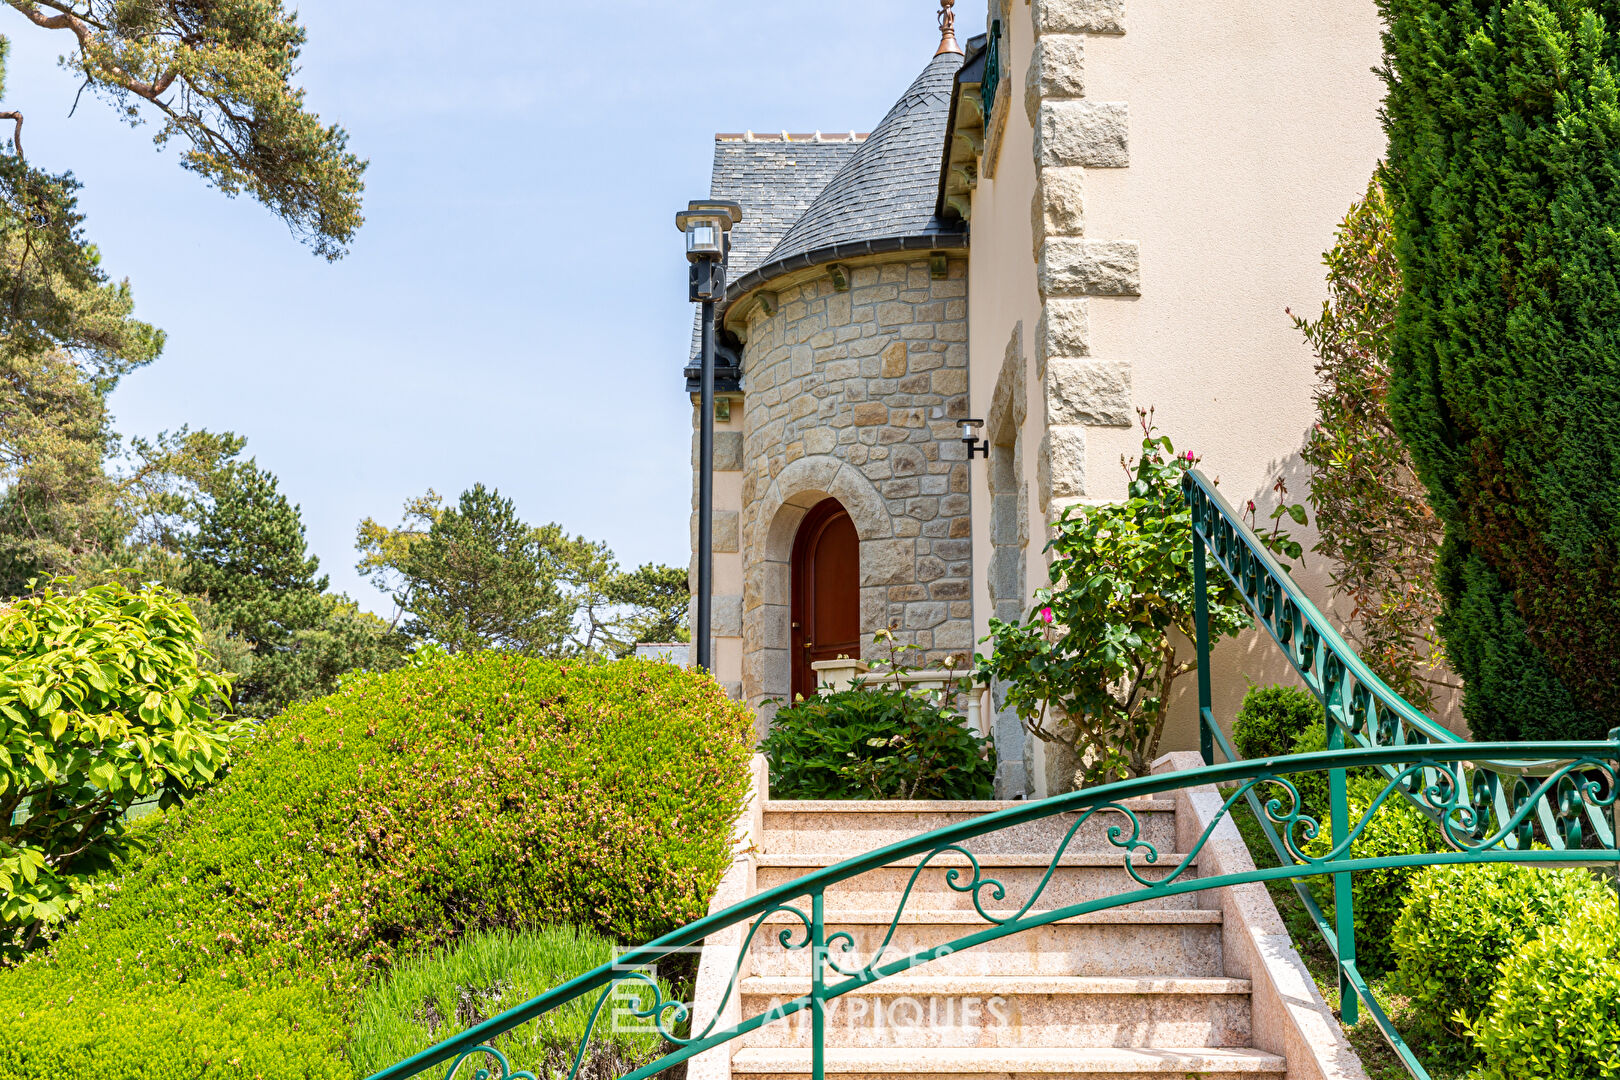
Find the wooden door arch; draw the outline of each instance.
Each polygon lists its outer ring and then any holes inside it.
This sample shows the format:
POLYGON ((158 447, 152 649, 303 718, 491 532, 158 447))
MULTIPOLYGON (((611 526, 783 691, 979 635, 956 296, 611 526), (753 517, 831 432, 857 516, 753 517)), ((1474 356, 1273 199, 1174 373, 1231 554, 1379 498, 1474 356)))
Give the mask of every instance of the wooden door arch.
POLYGON ((791 564, 790 653, 792 695, 810 696, 817 686, 812 662, 860 655, 859 540, 852 519, 837 499, 827 498, 810 509, 801 522, 795 538, 791 564))

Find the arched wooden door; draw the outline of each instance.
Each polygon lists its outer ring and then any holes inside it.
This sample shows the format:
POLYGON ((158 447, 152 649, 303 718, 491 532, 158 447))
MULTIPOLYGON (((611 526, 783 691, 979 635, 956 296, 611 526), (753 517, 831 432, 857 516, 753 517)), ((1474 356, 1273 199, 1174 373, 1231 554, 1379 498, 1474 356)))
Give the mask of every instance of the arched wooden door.
POLYGON ((795 539, 791 568, 791 634, 792 694, 810 696, 817 685, 811 666, 812 662, 860 655, 859 539, 849 515, 836 499, 826 499, 812 508, 801 522, 795 539))

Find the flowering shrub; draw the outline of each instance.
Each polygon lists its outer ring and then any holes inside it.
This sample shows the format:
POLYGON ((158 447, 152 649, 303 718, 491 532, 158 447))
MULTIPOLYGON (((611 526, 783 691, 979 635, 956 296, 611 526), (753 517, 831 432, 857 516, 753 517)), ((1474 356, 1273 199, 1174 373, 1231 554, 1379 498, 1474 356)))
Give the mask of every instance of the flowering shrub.
MULTIPOLYGON (((1179 651, 1172 630, 1188 641, 1195 634, 1191 513, 1180 491, 1181 477, 1197 460, 1189 453, 1178 457, 1168 437, 1154 435, 1149 413, 1142 412, 1142 456, 1127 471, 1131 479, 1126 503, 1067 507, 1055 526, 1049 586, 1038 590, 1030 617, 1021 624, 990 620, 992 653, 977 656, 976 679, 1006 687, 1006 699, 1035 737, 1067 746, 1080 764, 1077 783, 1091 784, 1146 774, 1158 752, 1174 680, 1196 669, 1196 660, 1179 651)), ((1213 643, 1249 625, 1248 613, 1230 586, 1212 589, 1208 625, 1213 643)), ((1212 571, 1212 587, 1221 576, 1212 571)))
POLYGON ((487 652, 425 662, 421 667, 348 679, 337 695, 293 708, 243 744, 230 776, 152 832, 155 851, 114 887, 114 893, 44 952, 0 977, 0 1077, 12 1080, 80 1075, 170 1077, 353 1078, 343 1055, 351 1012, 368 981, 400 960, 478 930, 570 923, 623 940, 645 939, 700 916, 728 859, 732 826, 748 784, 752 718, 708 677, 657 663, 567 664, 487 652))

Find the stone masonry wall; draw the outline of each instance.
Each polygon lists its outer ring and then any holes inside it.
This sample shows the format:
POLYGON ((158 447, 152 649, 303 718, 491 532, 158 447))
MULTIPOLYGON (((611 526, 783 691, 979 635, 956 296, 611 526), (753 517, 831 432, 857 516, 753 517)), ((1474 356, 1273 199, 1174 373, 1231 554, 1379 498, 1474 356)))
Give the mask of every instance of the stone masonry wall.
POLYGON ((840 292, 825 274, 780 290, 769 315, 762 304, 750 313, 743 363, 742 596, 743 697, 751 702, 786 693, 791 542, 798 518, 815 500, 832 494, 850 511, 860 538, 863 655, 887 657, 870 639, 879 628, 891 628, 899 642, 922 647, 917 661, 930 664, 971 653, 973 642, 968 464, 958 425, 967 408, 967 289, 965 260, 949 259, 944 278, 935 278, 925 259, 851 267, 848 290, 840 292))

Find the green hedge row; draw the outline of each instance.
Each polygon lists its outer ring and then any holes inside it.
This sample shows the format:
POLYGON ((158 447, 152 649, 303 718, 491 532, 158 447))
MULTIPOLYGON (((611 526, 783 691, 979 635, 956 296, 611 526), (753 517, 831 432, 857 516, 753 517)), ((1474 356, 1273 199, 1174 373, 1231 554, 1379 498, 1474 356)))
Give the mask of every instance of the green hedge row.
POLYGON ((632 661, 603 665, 545 662, 490 652, 347 682, 338 695, 291 709, 242 745, 229 778, 153 831, 156 848, 48 953, 0 976, 0 1079, 25 1080, 84 1074, 155 1080, 231 1077, 313 1080, 353 1075, 342 1051, 363 989, 400 960, 479 930, 571 923, 622 940, 643 940, 700 916, 728 860, 732 823, 748 784, 753 721, 711 679, 666 665, 632 661))

